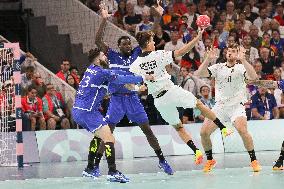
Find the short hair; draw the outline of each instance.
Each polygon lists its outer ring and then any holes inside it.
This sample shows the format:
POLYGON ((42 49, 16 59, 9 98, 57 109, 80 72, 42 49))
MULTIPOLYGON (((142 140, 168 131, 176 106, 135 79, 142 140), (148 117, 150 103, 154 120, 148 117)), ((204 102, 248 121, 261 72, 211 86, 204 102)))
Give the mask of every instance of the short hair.
POLYGON ((238 48, 239 45, 236 43, 232 43, 234 44, 231 44, 227 47, 230 48, 234 49, 238 48))
POLYGON ((33 66, 27 66, 26 68, 26 72, 34 72, 35 71, 35 67, 33 66))
POLYGON ((129 36, 122 36, 118 39, 117 44, 120 45, 122 40, 128 40, 126 39, 131 40, 129 36))
POLYGON ((100 50, 97 48, 89 50, 88 55, 88 59, 91 64, 94 60, 94 59, 98 57, 100 53, 100 50))
POLYGON ((201 93, 203 89, 203 88, 207 87, 210 91, 210 87, 207 85, 203 85, 200 87, 200 91, 199 92, 201 93))
POLYGON ((136 36, 136 40, 138 41, 139 46, 143 49, 147 47, 147 45, 149 42, 152 36, 153 38, 154 34, 152 31, 141 31, 143 32, 138 32, 136 36))
POLYGON ((28 92, 30 92, 34 89, 35 90, 37 90, 35 86, 33 85, 29 85, 27 89, 28 92))

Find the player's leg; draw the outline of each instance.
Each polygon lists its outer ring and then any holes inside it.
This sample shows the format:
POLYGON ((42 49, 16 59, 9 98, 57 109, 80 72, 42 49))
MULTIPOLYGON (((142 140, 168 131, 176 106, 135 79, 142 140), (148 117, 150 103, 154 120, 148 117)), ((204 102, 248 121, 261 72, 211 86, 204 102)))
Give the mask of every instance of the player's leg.
POLYGON ((98 135, 99 139, 100 137, 104 143, 105 147, 106 158, 107 160, 109 170, 108 173, 108 180, 112 182, 117 182, 124 183, 129 182, 129 179, 116 169, 115 156, 115 150, 114 145, 115 139, 112 133, 111 132, 110 127, 107 125, 105 125, 96 130, 95 134, 98 135))
POLYGON ((273 170, 284 170, 283 166, 284 156, 284 141, 283 141, 281 149, 281 152, 279 157, 275 164, 274 163, 273 170))
POLYGON ((140 128, 145 135, 149 144, 152 148, 156 154, 159 159, 159 163, 160 165, 167 174, 172 175, 173 171, 167 161, 166 161, 158 141, 151 128, 149 124, 148 117, 145 111, 143 106, 140 102, 140 100, 138 96, 137 95, 133 95, 126 99, 125 104, 124 104, 126 108, 126 114, 129 120, 130 120, 138 124, 140 128))
POLYGON ((214 166, 215 166, 216 162, 213 158, 212 149, 212 143, 210 137, 213 132, 217 129, 217 127, 212 121, 207 118, 204 121, 203 125, 200 132, 201 140, 202 145, 206 155, 207 159, 207 161, 203 169, 204 172, 210 172, 214 166))
POLYGON ((180 87, 175 87, 176 98, 180 100, 177 101, 177 107, 192 108, 198 108, 201 112, 202 115, 211 120, 219 127, 222 132, 223 135, 226 136, 230 135, 232 132, 231 130, 226 128, 213 111, 205 105, 190 92, 180 87), (187 99, 185 102, 184 99, 187 99))
POLYGON ((202 153, 195 145, 190 134, 183 126, 180 119, 179 118, 179 113, 177 109, 178 105, 177 105, 179 100, 175 90, 170 89, 164 96, 155 99, 154 103, 157 109, 160 113, 163 119, 175 128, 178 133, 178 134, 183 141, 192 149, 195 154, 195 163, 199 165, 202 161, 202 153), (177 98, 172 98, 172 97, 176 97, 177 98))
POLYGON ((253 171, 257 172, 261 170, 261 168, 256 158, 252 136, 250 134, 247 129, 247 118, 244 116, 239 117, 235 118, 234 125, 236 129, 241 137, 243 141, 244 145, 248 152, 251 160, 251 166, 253 170, 253 171))
MULTIPOLYGON (((110 128, 112 133, 113 133, 114 130, 117 123, 119 123, 124 116, 126 111, 126 110, 123 106, 123 96, 118 96, 112 95, 110 99, 109 107, 108 108, 105 119, 108 124, 110 128)), ((89 160, 91 161, 95 161, 94 167, 98 170, 99 170, 99 164, 105 150, 105 144, 102 142, 99 146, 97 152, 96 150, 96 154, 89 160)))
POLYGON ((214 124, 218 127, 219 127, 222 132, 223 137, 224 136, 227 136, 231 134, 232 132, 232 130, 228 129, 224 125, 212 110, 201 102, 200 100, 197 100, 196 105, 197 108, 201 111, 202 115, 209 119, 213 121, 214 124))

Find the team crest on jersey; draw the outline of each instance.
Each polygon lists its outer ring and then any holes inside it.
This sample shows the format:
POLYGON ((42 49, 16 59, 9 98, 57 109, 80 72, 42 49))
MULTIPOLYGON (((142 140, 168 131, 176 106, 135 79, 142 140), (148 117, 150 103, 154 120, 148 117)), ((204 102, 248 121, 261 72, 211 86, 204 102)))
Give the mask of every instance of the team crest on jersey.
POLYGON ((142 70, 147 71, 152 70, 156 68, 157 68, 157 64, 155 60, 151 60, 153 61, 147 62, 142 63, 139 65, 142 70))

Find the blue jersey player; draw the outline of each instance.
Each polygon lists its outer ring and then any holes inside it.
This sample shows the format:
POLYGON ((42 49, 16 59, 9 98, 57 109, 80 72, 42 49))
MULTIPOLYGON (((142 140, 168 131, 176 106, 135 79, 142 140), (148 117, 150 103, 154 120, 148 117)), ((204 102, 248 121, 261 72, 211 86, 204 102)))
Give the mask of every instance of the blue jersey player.
MULTIPOLYGON (((111 94, 110 102, 106 117, 107 122, 113 131, 117 123, 119 123, 125 115, 133 122, 137 123, 145 135, 150 145, 153 149, 159 159, 159 167, 165 172, 170 175, 172 175, 173 171, 168 163, 165 159, 157 139, 150 128, 148 118, 143 106, 140 102, 137 92, 128 90, 120 85, 115 83, 109 83, 109 91, 111 94)), ((106 21, 107 13, 103 8, 101 11, 103 19, 101 23, 98 31, 96 35, 96 45, 107 55, 111 69, 118 72, 122 70, 126 72, 130 75, 133 75, 133 73, 129 72, 129 67, 141 53, 140 47, 132 48, 131 41, 128 36, 123 36, 118 39, 118 45, 120 52, 114 50, 108 47, 103 41, 103 32, 105 28, 107 22, 106 21)), ((103 145, 101 145, 99 150, 95 158, 95 166, 99 167, 98 166, 103 153, 103 145)))
MULTIPOLYGON (((119 76, 113 73, 109 70, 103 69, 102 65, 103 66, 107 65, 106 61, 106 57, 103 52, 101 52, 97 49, 89 51, 89 60, 92 64, 86 70, 78 88, 77 93, 73 107, 72 111, 75 122, 94 134, 94 138, 90 144, 90 151, 95 152, 98 148, 102 140, 106 150, 106 157, 109 169, 108 180, 115 182, 127 182, 130 180, 123 175, 123 174, 116 170, 115 157, 114 141, 115 141, 114 137, 107 123, 104 118, 98 110, 103 99, 107 92, 107 87, 109 82, 118 83, 138 83, 142 81, 142 77, 128 76, 119 76)), ((92 162, 88 161, 88 166, 83 173, 84 176, 91 176, 96 173, 96 169, 93 168, 92 162)), ((89 153, 89 160, 93 154, 89 153)))

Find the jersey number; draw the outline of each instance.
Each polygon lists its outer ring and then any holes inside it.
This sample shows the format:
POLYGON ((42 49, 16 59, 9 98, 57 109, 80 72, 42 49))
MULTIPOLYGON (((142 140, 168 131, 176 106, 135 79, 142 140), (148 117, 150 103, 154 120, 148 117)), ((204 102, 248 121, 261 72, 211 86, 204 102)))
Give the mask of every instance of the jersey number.
POLYGON ((83 87, 88 87, 90 79, 90 77, 88 76, 83 76, 81 83, 80 81, 80 86, 83 87))
POLYGON ((232 79, 231 76, 229 76, 227 82, 231 82, 232 79))

